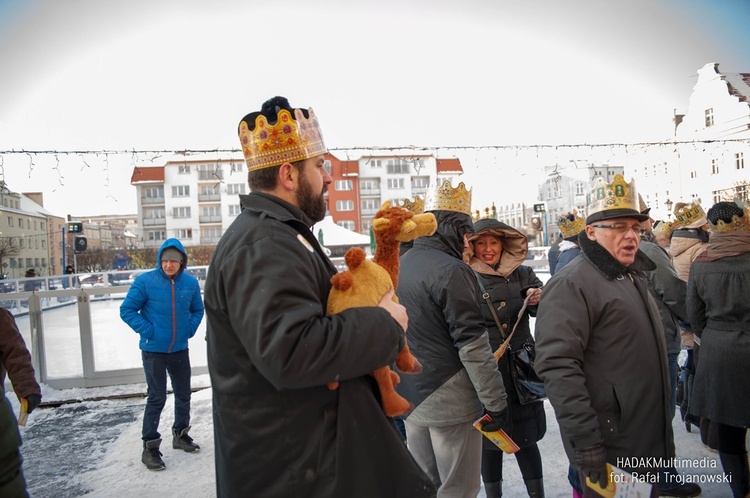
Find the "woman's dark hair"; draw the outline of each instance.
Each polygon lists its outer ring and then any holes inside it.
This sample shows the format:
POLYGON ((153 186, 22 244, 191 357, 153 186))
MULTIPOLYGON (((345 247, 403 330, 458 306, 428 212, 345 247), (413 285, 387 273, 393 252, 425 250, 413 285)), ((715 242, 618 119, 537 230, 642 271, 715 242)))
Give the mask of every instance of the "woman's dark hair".
POLYGON ((712 208, 708 210, 706 218, 715 226, 719 220, 723 220, 726 223, 731 223, 733 215, 739 218, 742 218, 744 214, 742 209, 735 202, 718 202, 712 206, 712 208))

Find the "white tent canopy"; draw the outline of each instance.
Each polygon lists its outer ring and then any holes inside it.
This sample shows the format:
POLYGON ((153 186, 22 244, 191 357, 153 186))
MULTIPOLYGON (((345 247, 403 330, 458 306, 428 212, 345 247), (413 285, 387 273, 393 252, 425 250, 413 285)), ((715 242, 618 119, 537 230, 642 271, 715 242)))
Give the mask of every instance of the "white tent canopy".
POLYGON ((323 238, 323 245, 327 247, 340 246, 350 246, 369 245, 370 241, 370 237, 344 228, 336 224, 333 220, 332 216, 326 216, 323 220, 314 225, 312 229, 313 234, 319 241, 319 231, 322 230, 323 238))

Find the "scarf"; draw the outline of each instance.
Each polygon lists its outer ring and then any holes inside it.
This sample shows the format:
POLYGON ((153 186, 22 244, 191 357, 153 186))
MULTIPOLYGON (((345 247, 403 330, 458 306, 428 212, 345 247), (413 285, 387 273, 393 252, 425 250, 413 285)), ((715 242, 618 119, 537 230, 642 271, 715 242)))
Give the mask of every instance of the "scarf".
POLYGON ((750 252, 750 232, 742 230, 741 231, 719 232, 712 232, 710 238, 709 242, 703 254, 706 260, 715 260, 739 255, 750 252))

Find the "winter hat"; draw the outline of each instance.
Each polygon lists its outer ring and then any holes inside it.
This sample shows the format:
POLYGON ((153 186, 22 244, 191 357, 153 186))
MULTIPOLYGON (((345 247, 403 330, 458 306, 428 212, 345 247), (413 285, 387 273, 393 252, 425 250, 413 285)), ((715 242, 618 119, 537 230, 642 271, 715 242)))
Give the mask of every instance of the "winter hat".
POLYGON ((183 254, 178 250, 172 247, 171 247, 164 250, 161 255, 161 261, 169 260, 170 261, 174 261, 183 264, 184 260, 183 254))
POLYGON ((712 232, 723 231, 750 231, 750 224, 748 219, 748 215, 743 209, 733 202, 718 202, 708 211, 707 218, 712 232))

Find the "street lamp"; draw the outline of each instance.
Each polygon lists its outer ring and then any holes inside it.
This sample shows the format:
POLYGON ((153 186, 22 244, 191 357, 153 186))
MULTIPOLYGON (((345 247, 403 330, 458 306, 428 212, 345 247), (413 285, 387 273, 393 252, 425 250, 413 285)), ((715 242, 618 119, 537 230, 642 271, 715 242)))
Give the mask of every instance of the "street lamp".
POLYGON ((672 211, 673 202, 668 198, 667 199, 665 202, 665 205, 668 211, 668 221, 671 221, 672 211))

